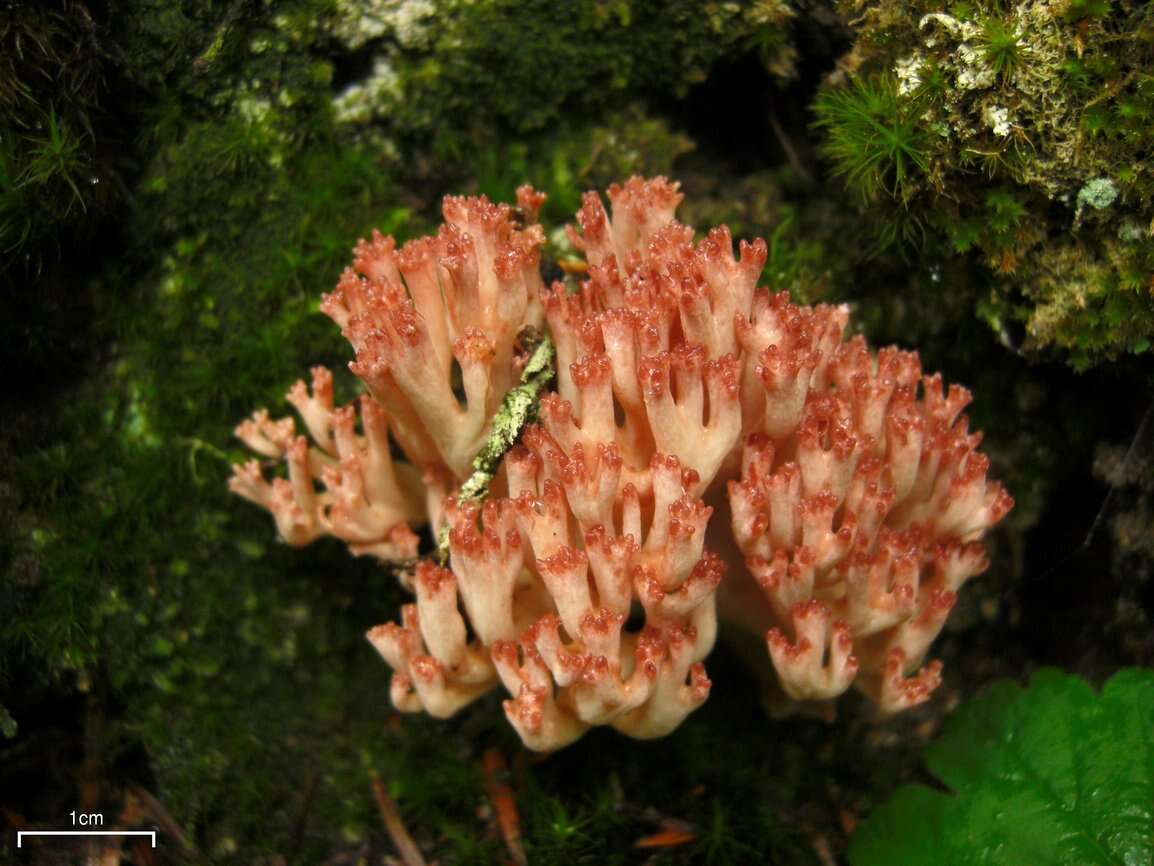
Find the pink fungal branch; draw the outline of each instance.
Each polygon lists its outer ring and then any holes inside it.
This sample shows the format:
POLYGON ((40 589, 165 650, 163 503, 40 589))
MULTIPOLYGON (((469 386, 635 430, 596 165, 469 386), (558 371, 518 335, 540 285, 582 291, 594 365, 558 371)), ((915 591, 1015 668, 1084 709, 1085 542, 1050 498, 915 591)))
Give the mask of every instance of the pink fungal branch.
POLYGON ((415 597, 397 622, 374 627, 368 638, 393 670, 390 694, 397 709, 448 717, 500 683, 509 692, 505 713, 530 749, 558 749, 600 724, 643 739, 667 734, 707 699, 711 685, 703 666, 721 626, 763 633, 782 699, 821 707, 855 686, 888 714, 925 701, 940 681, 941 663, 924 661, 964 582, 987 567, 980 539, 1014 504, 1001 486, 987 479, 988 463, 962 413, 971 395, 922 372, 917 354, 889 347, 873 354, 861 336, 844 338, 850 312, 843 306, 801 306, 757 286, 767 255, 764 240, 735 246, 725 226, 700 239, 673 216, 682 197, 675 182, 635 178, 608 190, 609 212, 597 194, 588 192, 567 237, 588 261, 587 277, 577 289, 541 283, 538 260, 545 233, 534 221, 544 196, 527 187, 518 190, 518 210, 480 198, 446 197, 441 231, 401 246, 378 235, 357 245, 354 263, 321 307, 341 327, 356 355, 350 367, 368 389, 357 405, 334 408, 331 375, 321 367, 287 394, 308 434, 260 409, 236 433, 265 462, 285 462, 288 476, 267 480, 259 460, 236 467, 231 489, 271 511, 284 541, 301 546, 326 533, 398 567, 415 597), (556 350, 555 389, 540 397, 535 424, 513 425, 506 402, 526 367, 531 336, 545 328, 556 350), (518 433, 477 500, 470 476, 487 441, 511 442, 518 433), (447 562, 417 561, 417 528, 427 525, 447 545, 447 562))

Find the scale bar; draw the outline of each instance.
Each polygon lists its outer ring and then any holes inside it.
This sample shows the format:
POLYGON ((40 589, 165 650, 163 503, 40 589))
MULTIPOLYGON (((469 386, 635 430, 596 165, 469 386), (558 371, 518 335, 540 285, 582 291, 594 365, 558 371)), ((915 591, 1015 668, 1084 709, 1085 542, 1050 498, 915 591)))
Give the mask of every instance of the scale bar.
POLYGON ((109 831, 17 831, 17 848, 21 848, 23 836, 150 836, 153 848, 157 848, 157 831, 109 831))

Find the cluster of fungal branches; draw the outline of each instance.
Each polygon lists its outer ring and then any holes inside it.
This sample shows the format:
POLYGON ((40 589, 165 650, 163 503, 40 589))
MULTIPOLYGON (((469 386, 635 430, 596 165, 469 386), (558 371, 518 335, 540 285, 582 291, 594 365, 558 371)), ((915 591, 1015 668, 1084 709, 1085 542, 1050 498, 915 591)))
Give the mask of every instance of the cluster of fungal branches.
POLYGON ((711 685, 703 665, 721 627, 763 633, 782 701, 823 706, 854 686, 888 714, 925 701, 940 681, 940 663, 924 661, 964 582, 987 566, 980 539, 1014 504, 1003 487, 987 479, 988 463, 963 415, 970 393, 922 371, 917 354, 889 347, 874 354, 859 335, 847 339, 848 308, 801 305, 757 285, 768 253, 763 240, 735 244, 724 225, 701 237, 674 218, 682 196, 675 182, 634 178, 608 190, 609 211, 596 193, 587 193, 568 236, 588 264, 580 286, 544 285, 538 261, 545 236, 535 217, 545 196, 525 186, 518 191, 516 208, 479 198, 446 197, 439 233, 403 244, 377 234, 357 246, 353 263, 321 305, 355 350, 351 369, 367 388, 356 404, 334 407, 331 373, 320 367, 288 392, 302 423, 257 411, 236 433, 261 459, 236 467, 231 489, 272 512, 282 539, 297 546, 331 534, 359 553, 394 563, 416 600, 367 636, 393 670, 390 694, 397 709, 448 717, 499 684, 509 691, 505 714, 529 748, 561 748, 597 724, 643 739, 667 734, 707 699, 711 685), (441 554, 418 558, 422 526, 438 541, 441 554), (284 463, 288 472, 268 478, 267 463, 284 463))

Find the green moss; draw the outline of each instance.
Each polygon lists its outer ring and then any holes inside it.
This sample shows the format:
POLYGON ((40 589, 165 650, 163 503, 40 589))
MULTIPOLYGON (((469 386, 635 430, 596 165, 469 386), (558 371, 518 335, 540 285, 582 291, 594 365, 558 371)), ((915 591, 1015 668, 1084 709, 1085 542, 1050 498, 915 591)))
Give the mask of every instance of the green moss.
POLYGON ((973 2, 945 13, 931 3, 897 4, 881 0, 841 4, 861 22, 853 55, 860 67, 851 83, 827 87, 816 105, 826 153, 849 187, 885 220, 881 236, 902 242, 908 256, 964 255, 986 264, 994 296, 982 300, 983 314, 997 329, 1024 327, 1027 350, 1059 354, 1080 369, 1126 352, 1144 351, 1154 333, 1154 289, 1137 275, 1148 272, 1149 251, 1138 225, 1145 225, 1154 196, 1148 155, 1154 143, 1154 77, 1154 13, 1148 3, 1079 4, 973 2), (888 199, 901 206, 875 209, 872 202, 888 199), (903 147, 917 141, 917 159, 903 147))
MULTIPOLYGON (((130 228, 135 256, 100 269, 88 329, 113 358, 101 372, 72 388, 48 431, 22 439, 14 473, 20 496, 3 547, 25 576, 0 586, 0 681, 89 692, 124 710, 112 721, 104 760, 111 766, 129 750, 143 746, 155 792, 204 848, 225 862, 246 862, 285 848, 303 785, 316 776, 318 806, 352 837, 365 838, 377 822, 368 805, 348 807, 368 785, 361 751, 385 773, 394 766, 373 734, 386 699, 379 667, 359 633, 392 614, 399 595, 391 574, 349 561, 343 549, 320 546, 302 557, 268 542, 268 521, 226 494, 228 463, 242 454, 232 443, 231 426, 259 403, 279 403, 287 386, 312 363, 341 366, 348 355, 338 332, 317 310, 318 299, 347 263, 352 242, 374 226, 398 232, 411 222, 378 148, 333 134, 327 76, 319 73, 316 40, 292 43, 273 26, 222 11, 207 24, 142 3, 141 33, 189 28, 184 46, 204 63, 182 69, 183 83, 168 101, 144 108, 152 124, 140 152, 151 157, 135 196, 130 228), (261 33, 282 46, 238 70, 231 53, 261 33)), ((43 133, 56 161, 72 158, 64 124, 43 133)), ((315 841, 304 837, 298 857, 309 863, 315 841)), ((315 3, 282 8, 293 21, 315 3)))
POLYGON ((994 16, 986 21, 978 42, 985 61, 1002 82, 1008 82, 1023 61, 1023 50, 1019 35, 1010 24, 994 16))
POLYGON ((90 207, 102 204, 112 184, 106 175, 103 188, 96 182, 108 168, 97 155, 94 128, 105 86, 106 67, 102 36, 83 3, 61 0, 43 4, 18 4, 0 19, 0 276, 6 283, 36 273, 45 257, 54 259, 64 236, 82 223, 90 207))
MULTIPOLYGON (((393 33, 398 46, 380 42, 373 74, 338 97, 338 114, 356 122, 377 119, 403 134, 436 132, 439 152, 449 156, 465 156, 461 131, 494 125, 524 133, 545 128, 567 113, 626 103, 626 94, 648 91, 684 93, 688 86, 703 79, 712 62, 738 47, 757 45, 770 68, 789 73, 791 53, 784 32, 791 11, 783 1, 763 2, 744 8, 737 4, 627 0, 618 3, 580 2, 559 10, 550 0, 469 2, 442 0, 431 5, 431 14, 398 22, 400 9, 379 26, 382 33, 393 33), (398 34, 404 28, 421 33, 398 34)), ((364 15, 361 3, 351 7, 364 15)))
POLYGON ((886 76, 871 78, 855 78, 849 85, 824 91, 815 106, 818 127, 829 132, 824 142, 825 153, 834 163, 836 173, 866 202, 873 202, 885 194, 902 201, 911 196, 917 177, 924 175, 927 168, 928 137, 919 120, 917 103, 899 100, 896 80, 886 76))
MULTIPOLYGON (((258 402, 278 401, 297 371, 316 361, 340 361, 336 336, 315 310, 317 291, 332 280, 349 241, 375 222, 394 230, 403 218, 385 209, 380 178, 349 170, 350 155, 321 150, 290 161, 283 183, 304 182, 312 197, 250 215, 249 231, 221 237, 204 234, 176 247, 159 290, 106 309, 102 333, 119 333, 120 359, 113 370, 75 395, 54 442, 25 457, 19 486, 38 493, 22 506, 21 526, 33 530, 15 553, 34 558, 43 579, 5 588, 0 647, 6 660, 22 659, 58 682, 100 682, 127 708, 114 726, 113 743, 143 745, 159 798, 224 862, 246 862, 279 849, 292 834, 298 793, 312 775, 347 763, 359 740, 385 770, 375 720, 386 707, 383 673, 359 633, 392 613, 399 595, 391 574, 350 561, 335 545, 300 554, 268 543, 268 520, 226 494, 229 457, 241 454, 230 442, 230 425, 258 402), (314 219, 324 219, 342 245, 330 249, 314 219), (317 203, 327 181, 331 204, 317 203)), ((363 770, 317 782, 323 808, 337 810, 368 783, 363 770)), ((368 809, 341 813, 342 825, 364 838, 375 824, 368 809)), ((104 759, 116 760, 115 744, 104 759)))

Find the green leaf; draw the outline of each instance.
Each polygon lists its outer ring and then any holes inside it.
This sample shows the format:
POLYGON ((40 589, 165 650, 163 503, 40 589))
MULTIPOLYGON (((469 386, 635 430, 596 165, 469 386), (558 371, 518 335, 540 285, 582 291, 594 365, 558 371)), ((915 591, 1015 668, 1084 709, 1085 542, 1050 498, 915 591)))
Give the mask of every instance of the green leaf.
POLYGON ((1097 696, 1086 681, 1051 669, 1037 672, 1027 688, 1001 681, 964 706, 946 725, 942 736, 925 751, 928 768, 953 793, 941 793, 918 785, 904 786, 866 820, 852 839, 849 858, 852 866, 932 863, 936 866, 1010 866, 1014 864, 1046 864, 1050 866, 1144 866, 1154 862, 1154 670, 1127 669, 1114 676, 1097 696))
POLYGON ((944 817, 951 800, 949 796, 919 785, 907 785, 898 789, 889 800, 874 810, 868 820, 853 838, 850 852, 852 864, 937 864, 945 861, 939 860, 940 840, 944 833, 944 817), (911 821, 909 816, 917 816, 917 820, 911 821))

